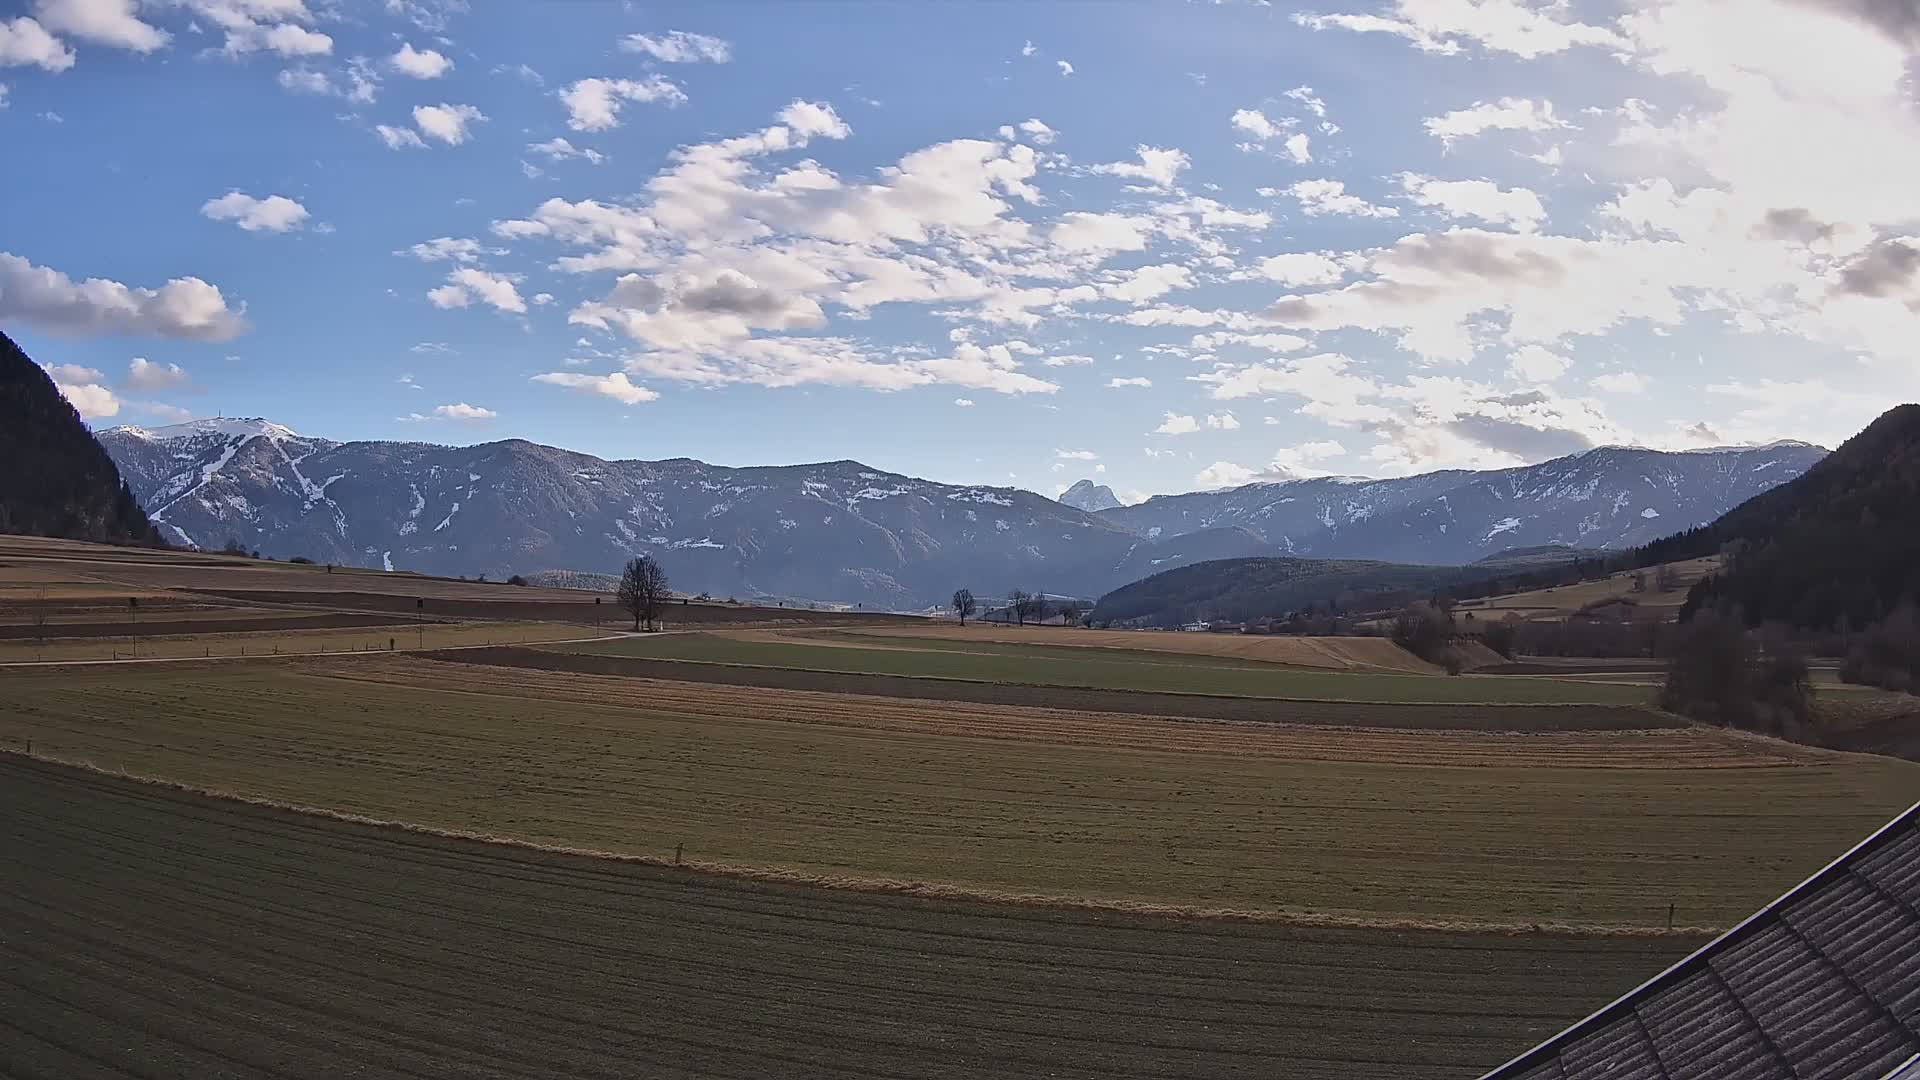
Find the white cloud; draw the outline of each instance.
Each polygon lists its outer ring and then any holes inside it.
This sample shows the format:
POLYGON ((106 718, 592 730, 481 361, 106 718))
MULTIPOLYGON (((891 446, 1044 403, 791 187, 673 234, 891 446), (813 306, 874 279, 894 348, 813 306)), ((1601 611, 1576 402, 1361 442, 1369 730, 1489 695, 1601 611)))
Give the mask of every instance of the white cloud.
POLYGON ((82 418, 90 420, 109 418, 119 414, 121 403, 111 390, 102 385, 90 383, 56 383, 58 390, 73 406, 82 418))
POLYGON ((1456 140, 1481 134, 1491 130, 1509 130, 1538 132, 1566 128, 1570 126, 1556 117, 1551 101, 1524 98, 1504 97, 1495 102, 1480 102, 1468 108, 1453 111, 1424 120, 1424 127, 1429 134, 1449 145, 1456 140))
POLYGON ((1043 146, 1052 144, 1057 136, 1057 132, 1042 121, 1036 118, 1029 118, 1018 125, 1019 131, 1026 133, 1034 144, 1043 146))
POLYGON ((484 254, 504 254, 504 250, 487 248, 471 238, 440 237, 414 244, 393 254, 415 258, 423 262, 448 261, 463 263, 474 263, 484 254))
POLYGON ((1090 450, 1078 450, 1056 449, 1055 457, 1059 460, 1088 461, 1097 461, 1100 455, 1090 450))
POLYGON ((631 383, 625 373, 619 372, 599 376, 575 372, 549 372, 533 376, 532 381, 565 387, 574 390, 608 397, 627 405, 633 405, 655 400, 660 396, 656 391, 631 383))
POLYGON ((1304 133, 1296 133, 1285 140, 1284 147, 1290 159, 1296 164, 1310 164, 1313 160, 1310 148, 1310 137, 1304 133))
POLYGON ((1229 412, 1220 414, 1208 414, 1204 419, 1205 427, 1216 430, 1237 430, 1241 426, 1233 414, 1229 412))
POLYGON ((1610 393, 1631 395, 1644 393, 1650 385, 1650 380, 1644 375, 1633 372, 1618 372, 1600 375, 1590 380, 1590 385, 1599 390, 1610 393))
POLYGON ((1277 124, 1266 116, 1260 109, 1240 109, 1235 111, 1231 118, 1231 122, 1234 127, 1256 139, 1267 140, 1277 137, 1283 133, 1286 128, 1281 124, 1277 124))
POLYGON ((1317 117, 1325 118, 1328 112, 1325 102, 1315 94, 1311 86, 1302 85, 1289 90, 1285 94, 1286 98, 1299 102, 1317 117))
POLYGON ((975 402, 971 399, 961 397, 954 399, 954 404, 958 407, 967 408, 975 406, 975 402))
POLYGON ((1106 384, 1108 388, 1151 388, 1153 384, 1150 378, 1143 377, 1114 377, 1106 384))
POLYGON ((232 221, 247 232, 264 231, 283 233, 300 229, 309 218, 309 212, 300 202, 275 194, 262 200, 235 190, 226 195, 208 200, 201 208, 201 213, 213 221, 232 221))
POLYGON ((1107 253, 1144 250, 1154 229, 1152 219, 1116 213, 1095 213, 1075 211, 1063 214, 1052 228, 1049 238, 1053 244, 1068 253, 1107 253))
POLYGON ((427 297, 434 306, 444 309, 467 307, 476 299, 503 312, 521 314, 526 313, 526 304, 517 291, 514 277, 469 267, 460 267, 448 275, 447 284, 429 291, 427 297))
POLYGON ((1150 434, 1179 435, 1200 431, 1200 425, 1194 416, 1167 411, 1162 424, 1150 434))
POLYGON ((76 61, 76 55, 33 18, 22 16, 8 21, 0 19, 0 66, 37 66, 51 72, 61 72, 73 67, 76 61))
POLYGON ((602 163, 605 159, 604 155, 592 148, 578 148, 562 137, 556 137, 544 143, 531 143, 526 147, 529 152, 542 154, 555 161, 579 158, 596 165, 602 163))
POLYGON ((1152 189, 1170 190, 1176 182, 1180 173, 1190 165, 1190 157, 1182 150, 1150 147, 1143 144, 1136 147, 1139 162, 1117 162, 1092 166, 1090 172, 1142 180, 1152 189))
POLYGON ((24 258, 0 251, 0 322, 16 321, 47 333, 75 336, 147 336, 216 342, 229 340, 249 329, 243 317, 244 308, 230 308, 218 287, 196 277, 174 278, 158 289, 131 287, 115 281, 98 278, 75 282, 59 271, 34 265, 24 258))
POLYGON ((1055 62, 1062 77, 1067 77, 1072 76, 1075 72, 1074 66, 1069 62, 1065 60, 1059 60, 1055 62))
POLYGON ((389 65, 399 73, 415 79, 428 80, 439 78, 453 68, 454 62, 435 50, 415 50, 411 44, 403 42, 402 47, 389 58, 389 65))
POLYGON ((1121 272, 1118 281, 1101 286, 1101 294, 1108 298, 1130 303, 1138 303, 1157 298, 1171 291, 1189 289, 1194 285, 1192 270, 1177 264, 1166 263, 1145 266, 1121 272))
POLYGON ((137 0, 37 0, 33 9, 41 24, 50 32, 63 33, 90 43, 144 53, 150 53, 165 46, 171 38, 168 33, 137 18, 137 0))
POLYGON ((184 388, 190 384, 190 379, 186 372, 175 363, 156 363, 137 356, 130 361, 127 375, 121 384, 126 389, 141 393, 157 393, 184 388))
POLYGON ((1532 383, 1549 383, 1564 375, 1572 366, 1572 361, 1565 356, 1538 345, 1526 345, 1512 351, 1509 358, 1509 373, 1517 379, 1532 383))
POLYGON ((1530 232, 1538 228, 1546 217, 1546 211, 1537 194, 1524 187, 1502 189, 1495 183, 1484 180, 1444 181, 1411 173, 1401 175, 1403 187, 1412 201, 1423 206, 1434 207, 1455 219, 1474 219, 1498 225, 1509 225, 1522 232, 1530 232))
POLYGON ((320 96, 330 96, 338 91, 327 73, 307 67, 294 67, 281 70, 276 77, 281 88, 293 93, 302 93, 320 96))
POLYGON ((433 415, 437 418, 471 423, 488 421, 497 418, 497 413, 492 410, 461 402, 436 406, 433 410, 433 415))
POLYGON ((471 105, 462 104, 456 105, 443 103, 439 105, 417 106, 411 111, 415 122, 423 135, 450 145, 459 145, 467 140, 469 124, 484 122, 488 119, 479 109, 471 105))
POLYGON ((1020 51, 1023 57, 1032 57, 1038 50, 1034 43, 1030 40, 1026 40, 1023 45, 1020 51))
POLYGON ((619 114, 625 102, 657 103, 676 106, 687 102, 687 96, 675 83, 655 73, 642 80, 591 78, 579 80, 558 93, 569 114, 568 126, 575 131, 601 131, 619 126, 619 114))
POLYGON ((1370 204, 1361 197, 1346 193, 1344 182, 1330 179, 1317 179, 1297 182, 1285 190, 1300 202, 1303 213, 1309 216, 1329 215, 1384 218, 1399 216, 1398 208, 1370 204))
POLYGON ((619 46, 622 51, 644 54, 664 63, 728 63, 731 59, 731 45, 726 41, 716 37, 676 30, 663 35, 629 34, 621 40, 619 46))
POLYGON ((395 127, 387 125, 376 125, 375 130, 376 134, 389 149, 424 149, 426 145, 419 135, 410 129, 395 127))
POLYGON ((1626 41, 1606 27, 1555 18, 1567 5, 1559 3, 1537 5, 1525 0, 1394 0, 1387 15, 1362 14, 1294 15, 1294 21, 1317 30, 1342 29, 1357 32, 1389 33, 1406 38, 1421 50, 1447 55, 1459 54, 1467 43, 1529 59, 1581 46, 1624 48, 1626 41))
POLYGON ((104 374, 96 369, 76 364, 52 364, 45 368, 50 377, 58 383, 102 383, 106 380, 104 374))
POLYGON ((1326 285, 1342 280, 1346 272, 1340 263, 1327 255, 1318 253, 1285 253, 1261 259, 1258 269, 1263 276, 1282 285, 1297 286, 1326 285))
POLYGON ((1255 480, 1259 475, 1257 471, 1231 462, 1217 461, 1196 474, 1194 481, 1197 487, 1203 490, 1214 490, 1242 486, 1255 480))
POLYGON ((258 24, 243 16, 243 22, 227 29, 223 52, 230 56, 237 57, 256 52, 272 52, 283 57, 298 57, 327 55, 332 52, 333 42, 330 36, 289 22, 267 25, 258 24))

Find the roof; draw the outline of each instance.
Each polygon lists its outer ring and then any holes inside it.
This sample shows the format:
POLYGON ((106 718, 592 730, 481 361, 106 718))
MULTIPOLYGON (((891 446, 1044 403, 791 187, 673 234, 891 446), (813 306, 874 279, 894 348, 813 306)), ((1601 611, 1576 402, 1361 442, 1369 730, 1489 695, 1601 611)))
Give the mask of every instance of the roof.
POLYGON ((1486 1080, 1676 1080, 1711 1077, 1715 1080, 1920 1080, 1920 877, 1920 805, 1916 805, 1778 900, 1625 996, 1482 1078, 1486 1080))

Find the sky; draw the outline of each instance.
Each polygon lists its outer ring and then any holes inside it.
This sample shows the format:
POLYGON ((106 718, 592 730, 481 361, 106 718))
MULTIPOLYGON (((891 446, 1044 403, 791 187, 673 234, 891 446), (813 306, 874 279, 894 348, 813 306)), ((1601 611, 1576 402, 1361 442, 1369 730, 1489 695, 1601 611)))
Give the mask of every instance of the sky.
POLYGON ((1507 467, 1615 443, 1680 449, 1796 438, 1832 446, 1920 389, 1920 117, 1915 114, 1920 11, 1911 0, 1331 0, 1309 7, 1277 3, 841 4, 466 3, 461 0, 0 0, 0 136, 9 148, 0 243, 0 321, 96 427, 256 414, 324 438, 474 443, 516 436, 611 458, 693 457, 731 466, 845 459, 942 481, 1018 485, 1051 495, 1088 476, 1127 498, 1296 476, 1507 467))

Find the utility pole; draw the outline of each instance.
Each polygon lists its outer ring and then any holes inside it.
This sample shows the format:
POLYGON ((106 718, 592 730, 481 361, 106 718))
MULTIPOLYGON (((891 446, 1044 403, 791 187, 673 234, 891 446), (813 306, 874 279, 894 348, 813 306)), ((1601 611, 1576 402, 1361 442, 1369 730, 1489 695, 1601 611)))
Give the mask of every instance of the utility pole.
POLYGON ((424 597, 416 597, 416 604, 417 616, 423 621, 417 622, 417 638, 418 646, 422 651, 424 648, 424 622, 423 618, 424 606, 424 597))
POLYGON ((132 622, 131 636, 132 654, 137 658, 137 621, 138 597, 129 597, 128 601, 132 622))

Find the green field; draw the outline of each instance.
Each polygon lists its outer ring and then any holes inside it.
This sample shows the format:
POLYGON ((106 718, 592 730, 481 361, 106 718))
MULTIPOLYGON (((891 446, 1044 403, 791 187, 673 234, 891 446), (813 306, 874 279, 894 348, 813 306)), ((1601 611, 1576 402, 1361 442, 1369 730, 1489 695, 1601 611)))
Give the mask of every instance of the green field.
POLYGON ((1549 703, 1644 704, 1652 698, 1649 688, 1530 678, 1411 675, 1307 670, 1253 662, 1139 651, 910 639, 886 648, 865 648, 850 644, 822 645, 698 634, 668 634, 553 646, 562 651, 749 666, 1052 686, 1284 699, 1395 703, 1541 704, 1549 703))
POLYGON ((629 1077, 1175 1080, 1284 1077, 1311 1080, 1470 1079, 1676 959, 1699 939, 1342 931, 1210 920, 1179 921, 813 889, 433 838, 211 800, 0 755, 0 815, 9 832, 0 907, 0 1071, 23 1080, 123 1077, 413 1077, 419 1080, 624 1080, 629 1077))
POLYGON ((1187 721, 631 680, 383 657, 289 665, 211 665, 0 675, 0 742, 32 742, 37 753, 300 805, 564 846, 669 858, 677 844, 699 863, 871 883, 932 881, 986 896, 1036 895, 1413 923, 1663 925, 1671 902, 1682 925, 1729 925, 1912 802, 1920 765, 1832 754, 1701 730, 1532 734, 1346 730, 1187 721))

